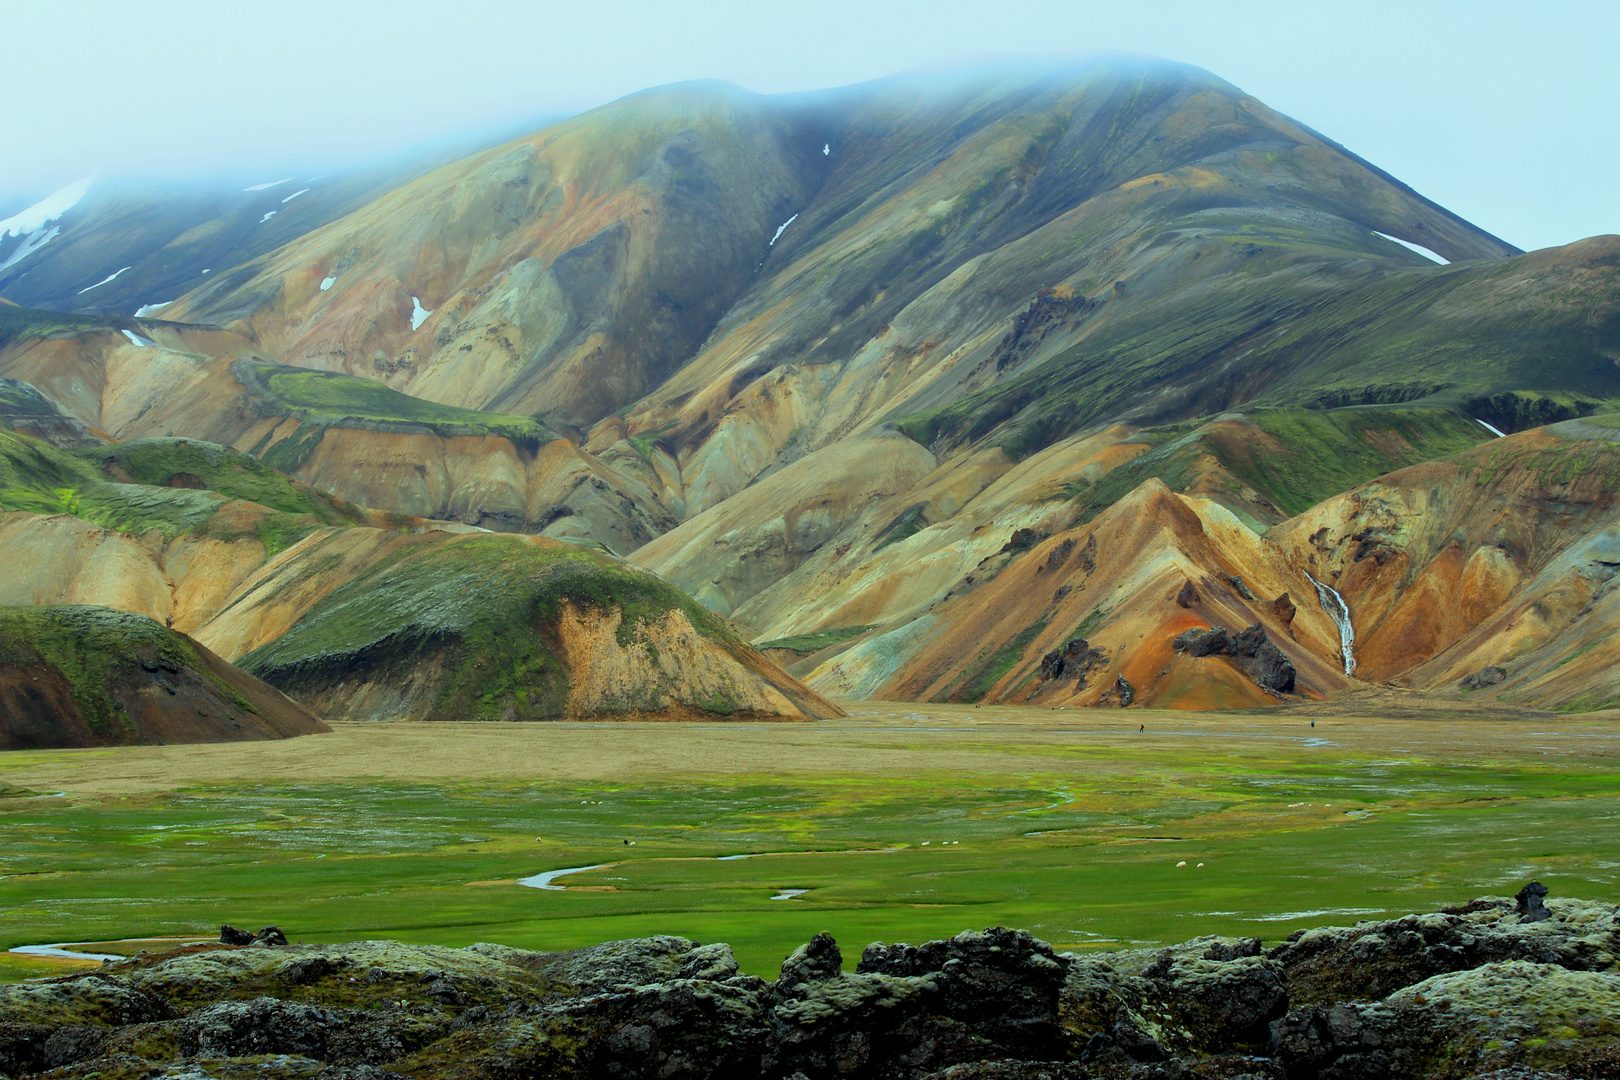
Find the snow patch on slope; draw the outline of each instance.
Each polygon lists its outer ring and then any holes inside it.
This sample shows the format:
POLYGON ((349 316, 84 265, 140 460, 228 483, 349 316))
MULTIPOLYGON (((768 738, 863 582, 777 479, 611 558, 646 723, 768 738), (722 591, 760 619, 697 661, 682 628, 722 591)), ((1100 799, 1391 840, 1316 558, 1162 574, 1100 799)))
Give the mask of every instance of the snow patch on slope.
POLYGON ((1477 422, 1497 437, 1506 437, 1506 433, 1502 431, 1493 425, 1481 419, 1475 418, 1477 422))
POLYGON ((51 225, 83 198, 90 186, 92 178, 86 177, 51 194, 39 202, 7 218, 0 221, 0 242, 9 237, 19 237, 22 243, 0 265, 0 270, 4 270, 28 257, 60 234, 60 228, 51 225))
POLYGON ((112 281, 132 267, 126 266, 116 271, 107 277, 100 281, 79 291, 80 295, 95 289, 112 281))
POLYGON ((325 277, 320 284, 320 291, 328 291, 335 283, 336 277, 325 277))
POLYGON ((418 329, 427 318, 433 314, 432 310, 424 309, 420 303, 419 298, 413 295, 412 298, 413 306, 413 310, 411 318, 411 327, 413 331, 418 329))
POLYGON ((796 213, 779 226, 770 241, 768 246, 773 246, 781 236, 784 230, 796 220, 799 215, 796 213))
POLYGON ((47 224, 58 219, 81 200, 88 190, 92 179, 88 177, 55 192, 39 202, 0 222, 0 238, 9 235, 18 236, 39 231, 47 224))
POLYGON ((174 301, 168 301, 143 305, 136 310, 134 314, 137 318, 144 317, 149 314, 170 305, 174 301))
POLYGON ((243 189, 244 192, 254 192, 268 189, 292 181, 293 177, 288 177, 280 180, 254 185, 243 189))
POLYGON ((53 226, 47 230, 40 232, 24 234, 22 241, 14 252, 4 262, 0 262, 0 270, 4 270, 26 258, 47 244, 61 232, 59 227, 53 226))
POLYGON ((273 210, 268 212, 262 217, 260 222, 261 224, 268 221, 278 213, 278 211, 273 210))
POLYGON ((282 204, 289 203, 303 194, 308 192, 311 188, 304 188, 281 200, 282 204))
POLYGON ((1441 265, 1449 265, 1450 261, 1442 257, 1429 248, 1375 230, 1373 234, 1400 245, 1441 265))

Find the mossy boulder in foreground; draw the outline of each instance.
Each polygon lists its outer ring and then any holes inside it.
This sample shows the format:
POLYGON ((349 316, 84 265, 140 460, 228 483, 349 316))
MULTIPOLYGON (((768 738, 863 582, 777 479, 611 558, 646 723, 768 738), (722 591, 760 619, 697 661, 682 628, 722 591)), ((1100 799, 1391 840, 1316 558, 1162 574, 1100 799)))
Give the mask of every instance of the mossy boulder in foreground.
POLYGON ((229 664, 189 638, 144 616, 96 606, 0 607, 0 749, 251 740, 281 738, 330 730, 321 720, 265 683, 229 664))
POLYGON ((821 933, 786 959, 774 984, 739 972, 729 946, 662 936, 547 954, 482 943, 459 949, 375 941, 319 946, 196 946, 109 964, 91 973, 0 987, 0 1074, 110 1080, 152 1077, 555 1080, 832 1080, 1145 1080, 1172 1077, 1379 1080, 1560 1080, 1613 1076, 1620 1065, 1620 909, 1610 904, 1555 899, 1549 917, 1531 922, 1509 900, 1486 899, 1452 911, 1298 934, 1267 952, 1255 938, 1201 938, 1167 949, 1085 956, 1058 953, 1026 932, 997 928, 915 946, 872 944, 848 973, 836 941, 821 933))

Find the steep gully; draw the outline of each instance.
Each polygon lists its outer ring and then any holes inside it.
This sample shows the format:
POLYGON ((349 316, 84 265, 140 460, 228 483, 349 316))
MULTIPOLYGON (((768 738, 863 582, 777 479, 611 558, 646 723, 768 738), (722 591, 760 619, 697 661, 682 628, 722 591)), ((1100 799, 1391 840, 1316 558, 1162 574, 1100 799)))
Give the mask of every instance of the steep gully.
POLYGON ((1306 577, 1310 580, 1316 591, 1321 605, 1333 619, 1339 629, 1345 672, 1347 676, 1354 674, 1356 663, 1354 655, 1354 631, 1348 607, 1341 594, 1331 587, 1320 582, 1307 573, 1306 577))

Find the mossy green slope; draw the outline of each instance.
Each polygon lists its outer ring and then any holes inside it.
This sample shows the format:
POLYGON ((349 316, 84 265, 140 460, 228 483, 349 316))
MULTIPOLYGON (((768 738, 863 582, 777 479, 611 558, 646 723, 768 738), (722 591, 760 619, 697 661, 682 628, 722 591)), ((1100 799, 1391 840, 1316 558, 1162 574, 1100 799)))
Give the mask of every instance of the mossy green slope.
POLYGON ((1620 347, 1620 246, 1606 238, 1492 262, 1409 269, 1331 263, 1305 243, 1260 245, 1237 232, 1173 245, 1174 235, 1159 238, 1165 257, 1153 270, 1155 292, 1036 368, 949 403, 896 415, 897 427, 919 441, 938 448, 989 439, 1017 459, 1102 419, 1169 420, 1245 405, 1327 407, 1421 402, 1460 409, 1510 431, 1609 409, 1620 399, 1620 370, 1612 361, 1620 347))
POLYGON ((7 304, 0 306, 0 348, 22 339, 46 337, 59 333, 69 333, 119 328, 115 324, 135 325, 133 320, 56 312, 7 304))
POLYGON ((108 691, 116 669, 138 660, 194 665, 198 660, 191 642, 147 617, 94 606, 69 606, 36 608, 0 607, 0 665, 13 666, 47 665, 67 678, 74 703, 94 729, 110 731, 123 722, 108 691))
POLYGON ((313 515, 325 524, 361 523, 363 515, 355 507, 317 489, 295 481, 251 455, 215 443, 171 437, 153 437, 79 451, 74 456, 98 466, 105 475, 120 474, 135 484, 168 488, 183 486, 211 490, 229 498, 248 500, 284 513, 313 515))
POLYGON ((155 533, 168 541, 185 533, 229 540, 242 535, 259 535, 271 555, 324 524, 352 524, 360 511, 285 479, 247 456, 217 445, 184 440, 143 440, 126 450, 117 446, 74 452, 59 450, 39 440, 12 431, 0 430, 0 512, 23 511, 41 514, 71 514, 105 528, 137 536, 155 533), (202 490, 112 481, 98 466, 128 460, 143 476, 154 477, 167 470, 167 479, 191 470, 183 466, 200 467, 227 490, 202 490), (254 494, 273 499, 260 513, 220 515, 226 503, 238 498, 256 502, 254 494))
POLYGON ((265 685, 224 663, 186 637, 144 616, 103 607, 75 605, 54 607, 0 607, 0 749, 58 746, 111 745, 159 741, 208 741, 306 733, 326 729, 318 720, 265 685))
MULTIPOLYGON (((29 384, 13 379, 0 379, 0 416, 56 416, 61 414, 56 406, 29 384)), ((0 307, 0 315, 6 311, 6 307, 0 307)))
POLYGON ((408 682, 413 673, 436 672, 424 714, 431 719, 554 719, 565 714, 571 686, 557 625, 565 605, 620 613, 618 644, 627 645, 644 625, 678 609, 700 634, 731 652, 744 647, 726 623, 656 576, 580 547, 507 535, 468 535, 452 539, 410 538, 387 557, 319 602, 282 637, 242 658, 241 666, 288 692, 306 698, 353 682, 408 682))
POLYGON ((858 636, 872 629, 870 625, 837 628, 763 642, 756 646, 761 650, 782 650, 796 653, 805 656, 858 636))
POLYGON ((334 372, 312 370, 259 361, 239 361, 232 370, 250 390, 277 410, 323 428, 368 425, 421 425, 443 435, 494 435, 529 444, 551 434, 539 419, 443 405, 396 391, 377 381, 334 372))
POLYGON ((1405 466, 1458 454, 1493 438, 1480 424, 1451 410, 1437 407, 1363 407, 1320 410, 1295 408, 1265 409, 1147 430, 1138 438, 1154 448, 1109 472, 1096 485, 1076 484, 1066 493, 1081 506, 1081 521, 1089 520, 1149 479, 1158 478, 1177 494, 1192 491, 1212 497, 1252 523, 1268 525, 1301 512, 1331 496, 1405 466))

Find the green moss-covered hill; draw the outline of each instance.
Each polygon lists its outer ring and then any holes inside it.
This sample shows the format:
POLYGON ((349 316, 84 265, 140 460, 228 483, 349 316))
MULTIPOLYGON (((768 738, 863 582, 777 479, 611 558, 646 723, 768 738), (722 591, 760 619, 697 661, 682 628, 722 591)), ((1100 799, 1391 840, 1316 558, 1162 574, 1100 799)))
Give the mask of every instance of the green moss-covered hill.
POLYGON ((313 605, 286 633, 242 659, 243 667, 307 703, 344 716, 407 716, 424 719, 548 719, 614 714, 723 717, 837 715, 837 711, 743 642, 725 622, 659 578, 601 554, 563 543, 528 536, 431 534, 400 539, 376 555, 370 565, 313 605))
POLYGON ((0 430, 0 512, 25 511, 40 514, 70 514, 105 528, 136 536, 154 534, 169 541, 185 533, 227 540, 243 535, 257 535, 271 555, 323 525, 376 524, 379 516, 294 481, 248 455, 216 444, 184 439, 158 438, 66 451, 16 431, 0 430))
POLYGON ((1266 408, 1147 430, 1134 437, 1153 449, 1114 469, 1096 483, 1076 482, 1066 492, 1081 509, 1080 521, 1088 520, 1150 478, 1162 480, 1172 491, 1210 496, 1256 527, 1268 526, 1371 479, 1412 464, 1447 457, 1496 438, 1482 424, 1455 411, 1435 406, 1397 407, 1369 406, 1322 410, 1295 408, 1266 408))
POLYGON ((1620 346, 1620 238, 1608 237, 1506 259, 1412 268, 1330 260, 1303 235, 1268 240, 1241 229, 1190 232, 1191 220, 1156 242, 1164 253, 1150 284, 1123 283, 1102 300, 1117 307, 1043 362, 948 403, 895 415, 900 430, 933 446, 989 439, 1019 458, 1102 419, 1164 420, 1248 405, 1325 407, 1422 403, 1456 409, 1510 432, 1611 408, 1620 397, 1620 372, 1610 358, 1620 346))
POLYGON ((252 740, 287 737, 329 730, 321 720, 265 683, 229 664, 183 634, 167 629, 146 616, 93 606, 0 607, 0 749, 252 740))

